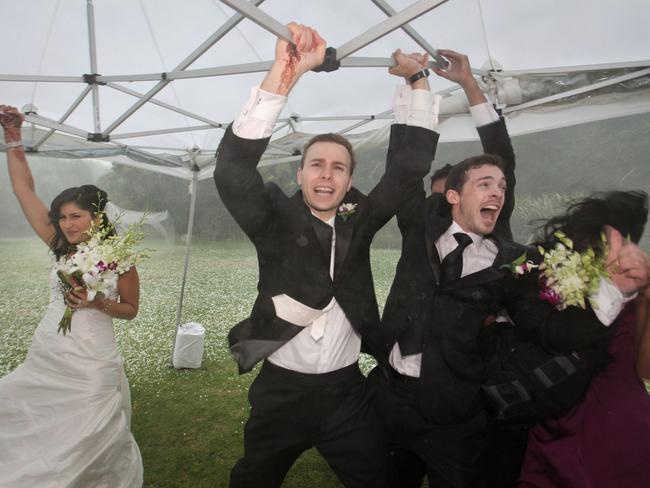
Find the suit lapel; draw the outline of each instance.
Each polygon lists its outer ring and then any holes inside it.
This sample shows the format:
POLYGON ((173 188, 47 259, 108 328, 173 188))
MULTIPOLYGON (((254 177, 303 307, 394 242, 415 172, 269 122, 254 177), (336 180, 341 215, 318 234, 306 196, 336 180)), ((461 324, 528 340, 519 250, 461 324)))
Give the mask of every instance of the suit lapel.
MULTIPOLYGON (((319 255, 324 269, 329 270, 329 265, 331 250, 330 234, 326 232, 326 229, 321 230, 320 225, 327 226, 324 222, 316 222, 317 218, 312 214, 309 208, 304 202, 302 193, 299 189, 291 198, 294 211, 294 217, 299 224, 298 228, 307 240, 306 245, 310 246, 309 253, 313 253, 315 260, 319 255)), ((302 235, 299 239, 303 239, 302 235)))
POLYGON ((442 195, 436 194, 427 198, 426 205, 425 228, 425 243, 429 261, 436 283, 439 283, 441 271, 440 268, 441 264, 441 260, 435 245, 436 240, 441 236, 452 223, 451 216, 445 201, 443 200, 442 195))
POLYGON ((518 257, 518 254, 521 254, 519 246, 509 241, 505 241, 494 235, 490 235, 486 237, 492 239, 497 246, 498 252, 492 265, 482 270, 465 276, 457 280, 450 282, 445 288, 450 290, 480 285, 486 283, 502 278, 506 274, 510 272, 502 269, 503 265, 512 261, 518 257))
POLYGON ((335 257, 334 276, 338 276, 340 272, 344 269, 343 265, 350 249, 354 227, 356 220, 356 214, 352 214, 345 220, 338 215, 336 216, 335 221, 336 242, 335 243, 335 257))

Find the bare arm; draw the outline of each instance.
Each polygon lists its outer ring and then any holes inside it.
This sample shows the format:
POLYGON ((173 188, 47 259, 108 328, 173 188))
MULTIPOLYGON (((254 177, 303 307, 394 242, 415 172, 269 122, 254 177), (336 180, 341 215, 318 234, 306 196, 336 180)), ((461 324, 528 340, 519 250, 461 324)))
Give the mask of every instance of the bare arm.
POLYGON ((303 74, 322 63, 325 55, 326 43, 315 30, 303 25, 292 22, 287 25, 293 36, 294 46, 282 39, 277 39, 274 63, 260 86, 265 91, 286 96, 303 74))
POLYGON ((470 106, 478 105, 486 102, 487 100, 475 79, 472 73, 468 58, 466 55, 450 50, 440 50, 437 51, 451 62, 447 69, 433 68, 433 71, 438 75, 444 78, 457 83, 462 87, 468 100, 470 106))
MULTIPOLYGON (((34 182, 22 144, 12 147, 7 147, 7 159, 8 169, 13 191, 17 198, 25 216, 36 233, 49 246, 55 231, 49 220, 48 209, 36 194, 34 182)), ((4 129, 5 141, 8 145, 12 143, 19 143, 21 139, 21 127, 24 117, 16 108, 0 104, 0 110, 6 115, 0 115, 0 123, 4 129)))
POLYGON ((132 267, 130 270, 119 276, 118 281, 118 287, 119 301, 109 299, 99 294, 91 301, 87 301, 87 290, 80 288, 70 292, 66 297, 67 304, 73 309, 81 309, 86 308, 97 309, 110 316, 119 319, 130 320, 136 317, 139 309, 139 278, 136 268, 132 267))

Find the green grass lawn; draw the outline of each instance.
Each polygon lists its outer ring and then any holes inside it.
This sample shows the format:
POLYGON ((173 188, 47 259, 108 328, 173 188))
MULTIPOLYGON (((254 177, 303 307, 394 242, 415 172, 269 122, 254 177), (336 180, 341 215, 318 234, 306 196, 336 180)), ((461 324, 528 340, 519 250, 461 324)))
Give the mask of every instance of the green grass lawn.
MULTIPOLYGON (((230 468, 243 452, 243 426, 248 414, 247 389, 256 373, 239 376, 227 350, 226 335, 230 327, 247 316, 256 294, 257 265, 253 247, 241 242, 201 242, 193 245, 188 282, 186 286, 182 322, 198 321, 206 328, 204 361, 202 369, 177 371, 169 367, 184 255, 184 246, 169 247, 160 243, 148 243, 155 251, 150 259, 139 266, 141 285, 141 302, 139 316, 131 322, 115 321, 117 339, 124 356, 126 372, 131 385, 133 412, 132 429, 143 455, 146 487, 173 488, 227 487, 230 468)), ((48 299, 47 279, 53 261, 45 246, 38 240, 0 241, 0 376, 4 376, 22 362, 30 344, 32 334, 46 308, 48 299)), ((313 450, 303 455, 290 471, 283 486, 297 488, 311 487, 324 488, 341 486, 323 459, 313 450)), ((399 250, 374 250, 372 256, 378 303, 383 304, 391 283, 399 250)), ((364 357, 361 364, 366 371, 372 366, 372 359, 364 357)))

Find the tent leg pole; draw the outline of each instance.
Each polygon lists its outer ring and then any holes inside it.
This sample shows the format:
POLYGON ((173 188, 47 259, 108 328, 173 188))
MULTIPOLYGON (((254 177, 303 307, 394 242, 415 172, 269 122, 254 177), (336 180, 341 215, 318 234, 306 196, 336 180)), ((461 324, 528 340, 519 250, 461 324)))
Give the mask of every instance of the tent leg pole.
POLYGON ((172 348, 172 360, 175 348, 176 340, 181 320, 183 301, 186 281, 188 269, 195 214, 196 198, 197 198, 198 180, 199 168, 195 166, 192 173, 191 188, 191 194, 190 207, 186 240, 186 245, 184 266, 179 300, 177 305, 176 316, 176 321, 174 338, 172 348))

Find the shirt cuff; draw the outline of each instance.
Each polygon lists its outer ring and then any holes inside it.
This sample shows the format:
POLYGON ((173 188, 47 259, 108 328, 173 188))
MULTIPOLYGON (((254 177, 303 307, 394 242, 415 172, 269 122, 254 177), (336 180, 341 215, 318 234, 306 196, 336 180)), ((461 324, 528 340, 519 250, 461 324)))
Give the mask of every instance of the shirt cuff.
POLYGON ((398 85, 396 88, 393 100, 393 111, 396 123, 401 124, 406 124, 408 116, 408 110, 410 105, 412 89, 407 85, 398 85))
POLYGON ((441 96, 435 95, 429 90, 415 89, 411 91, 411 98, 406 125, 421 127, 432 130, 436 129, 438 122, 438 116, 441 96))
POLYGON ((243 107, 239 115, 233 124, 233 130, 234 134, 242 138, 251 139, 258 139, 270 137, 274 126, 287 101, 287 97, 265 91, 257 87, 252 87, 249 98, 243 107))
POLYGON ((606 326, 611 325, 622 310, 624 304, 636 298, 637 294, 625 295, 607 278, 601 278, 599 288, 595 295, 590 296, 589 299, 595 314, 600 321, 606 326))
POLYGON ((496 111, 490 103, 485 102, 480 104, 468 107, 472 116, 475 122, 477 128, 479 127, 493 123, 499 120, 499 116, 496 111))

